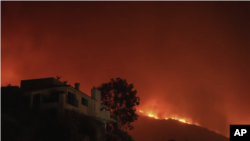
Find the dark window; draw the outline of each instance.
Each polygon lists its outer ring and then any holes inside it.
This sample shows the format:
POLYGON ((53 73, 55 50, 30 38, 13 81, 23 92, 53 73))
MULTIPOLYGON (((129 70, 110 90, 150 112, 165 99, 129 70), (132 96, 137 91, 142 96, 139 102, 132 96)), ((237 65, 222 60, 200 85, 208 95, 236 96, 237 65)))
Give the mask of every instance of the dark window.
POLYGON ((52 92, 48 95, 43 95, 43 103, 49 103, 58 102, 59 100, 59 93, 57 92, 52 92))
POLYGON ((66 100, 67 103, 73 106, 78 107, 78 100, 76 99, 76 95, 70 92, 68 92, 68 94, 66 100))
POLYGON ((88 106, 88 100, 84 98, 82 98, 82 105, 88 106))

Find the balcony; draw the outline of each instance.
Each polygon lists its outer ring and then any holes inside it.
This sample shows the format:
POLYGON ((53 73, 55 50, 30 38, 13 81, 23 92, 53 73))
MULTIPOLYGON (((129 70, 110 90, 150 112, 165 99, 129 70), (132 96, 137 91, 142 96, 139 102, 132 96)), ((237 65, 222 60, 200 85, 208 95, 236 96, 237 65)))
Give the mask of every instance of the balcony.
POLYGON ((52 91, 47 95, 43 95, 42 100, 43 103, 55 103, 59 102, 59 95, 65 92, 61 91, 54 90, 56 91, 52 91))
POLYGON ((45 103, 54 103, 59 101, 59 95, 54 94, 56 95, 43 96, 43 98, 42 102, 45 103))

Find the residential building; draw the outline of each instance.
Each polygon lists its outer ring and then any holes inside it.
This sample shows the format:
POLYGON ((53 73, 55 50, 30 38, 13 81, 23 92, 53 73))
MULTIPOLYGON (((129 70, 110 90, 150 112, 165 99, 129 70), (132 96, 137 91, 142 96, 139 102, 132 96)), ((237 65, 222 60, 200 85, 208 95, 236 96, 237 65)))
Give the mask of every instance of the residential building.
POLYGON ((69 113, 69 111, 74 111, 90 116, 94 117, 99 120, 106 124, 109 123, 114 123, 118 122, 118 116, 111 118, 110 115, 109 107, 105 106, 106 105, 101 104, 101 92, 94 87, 91 90, 91 97, 84 93, 79 90, 80 83, 75 83, 75 88, 62 82, 52 77, 50 78, 35 79, 27 80, 21 80, 21 88, 24 92, 25 100, 28 104, 32 111, 37 111, 44 110, 48 111, 51 115, 63 117, 69 113))

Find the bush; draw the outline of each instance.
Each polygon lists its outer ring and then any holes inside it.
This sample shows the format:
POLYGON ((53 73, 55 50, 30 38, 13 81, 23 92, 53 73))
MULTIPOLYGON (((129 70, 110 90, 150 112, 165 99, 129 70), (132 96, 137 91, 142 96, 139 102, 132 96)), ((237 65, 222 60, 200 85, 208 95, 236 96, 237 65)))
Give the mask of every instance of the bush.
POLYGON ((43 125, 40 131, 38 132, 40 133, 39 138, 40 138, 45 141, 55 140, 66 141, 102 141, 104 137, 104 131, 95 119, 91 117, 82 114, 74 113, 75 114, 71 114, 68 118, 59 120, 54 118, 48 118, 48 117, 43 121, 43 125))
POLYGON ((58 119, 45 116, 39 116, 31 115, 19 116, 15 117, 2 114, 2 139, 6 141, 53 141, 57 140, 64 141, 104 141, 104 129, 96 122, 94 118, 88 117, 89 116, 79 115, 77 118, 73 116, 71 118, 58 120, 58 119))
POLYGON ((105 138, 107 139, 104 141, 121 141, 121 138, 117 135, 109 133, 106 133, 105 138))
POLYGON ((121 141, 134 141, 132 137, 128 134, 129 133, 121 130, 118 130, 116 134, 117 135, 121 138, 121 141))

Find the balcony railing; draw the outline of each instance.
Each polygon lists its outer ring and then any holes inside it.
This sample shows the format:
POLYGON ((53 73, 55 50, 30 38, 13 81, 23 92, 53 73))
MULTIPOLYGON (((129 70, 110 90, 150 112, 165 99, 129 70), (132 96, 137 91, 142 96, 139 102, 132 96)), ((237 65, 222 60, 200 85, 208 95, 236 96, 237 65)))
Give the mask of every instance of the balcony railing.
POLYGON ((43 97, 43 101, 42 99, 43 103, 52 103, 60 101, 59 100, 59 93, 50 93, 50 94, 45 96, 44 94, 43 97))
POLYGON ((62 91, 55 90, 51 91, 48 95, 43 95, 42 100, 43 103, 52 103, 59 102, 59 95, 65 93, 62 91))

